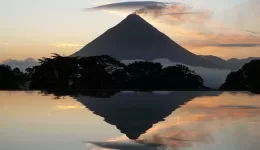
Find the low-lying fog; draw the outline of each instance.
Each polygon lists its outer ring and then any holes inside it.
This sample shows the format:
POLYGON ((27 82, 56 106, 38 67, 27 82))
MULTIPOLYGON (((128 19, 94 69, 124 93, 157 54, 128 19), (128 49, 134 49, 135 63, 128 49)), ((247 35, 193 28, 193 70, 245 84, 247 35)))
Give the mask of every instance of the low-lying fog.
MULTIPOLYGON (((198 67, 190 66, 185 64, 174 62, 169 61, 171 60, 165 59, 156 59, 152 61, 161 63, 163 67, 174 66, 178 64, 186 66, 191 70, 195 71, 196 73, 202 77, 204 81, 204 85, 211 88, 218 88, 224 83, 227 76, 231 71, 232 70, 216 69, 210 68, 198 67)), ((132 62, 138 61, 142 61, 140 60, 123 60, 122 62, 125 64, 134 63, 132 62)))

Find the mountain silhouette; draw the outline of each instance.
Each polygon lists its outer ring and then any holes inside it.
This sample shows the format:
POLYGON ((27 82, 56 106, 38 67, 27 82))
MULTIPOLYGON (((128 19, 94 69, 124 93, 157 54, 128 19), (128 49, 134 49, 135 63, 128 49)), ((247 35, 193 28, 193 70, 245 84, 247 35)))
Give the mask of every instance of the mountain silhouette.
POLYGON ((194 66, 199 66, 211 68, 225 68, 225 66, 221 66, 213 63, 202 58, 190 52, 182 47, 178 44, 173 41, 167 36, 158 30, 138 15, 132 14, 127 16, 124 20, 114 27, 110 29, 100 36, 88 44, 79 51, 70 56, 78 56, 82 57, 85 56, 108 55, 115 58, 119 60, 136 60, 138 59, 150 61, 155 59, 162 58, 168 59, 172 61, 189 65, 194 66))
POLYGON ((260 58, 258 57, 252 57, 241 59, 233 58, 226 60, 223 59, 219 57, 210 55, 201 55, 200 57, 220 66, 226 66, 228 69, 233 70, 237 70, 241 68, 247 63, 251 62, 253 60, 259 60, 260 58))
POLYGON ((126 93, 122 92, 109 98, 98 98, 83 96, 76 97, 76 99, 84 105, 91 111, 95 114, 103 117, 105 122, 115 126, 130 139, 137 140, 139 136, 144 133, 149 129, 155 124, 163 120, 168 116, 175 110, 185 103, 191 100, 197 96, 202 96, 206 94, 215 95, 220 93, 202 92, 171 92, 166 94, 146 93, 126 93))

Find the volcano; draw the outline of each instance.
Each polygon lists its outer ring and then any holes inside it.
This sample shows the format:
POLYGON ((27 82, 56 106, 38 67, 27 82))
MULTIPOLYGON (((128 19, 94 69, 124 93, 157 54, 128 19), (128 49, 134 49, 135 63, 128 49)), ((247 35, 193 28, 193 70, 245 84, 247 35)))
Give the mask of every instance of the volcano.
POLYGON ((124 20, 114 27, 108 30, 103 34, 88 44, 80 50, 72 55, 82 57, 102 55, 108 55, 116 59, 121 60, 142 60, 151 61, 155 59, 168 59, 173 62, 180 63, 192 66, 198 66, 210 68, 226 68, 214 63, 200 57, 192 53, 181 46, 172 40, 167 36, 158 30, 138 15, 132 14, 127 16, 124 20))

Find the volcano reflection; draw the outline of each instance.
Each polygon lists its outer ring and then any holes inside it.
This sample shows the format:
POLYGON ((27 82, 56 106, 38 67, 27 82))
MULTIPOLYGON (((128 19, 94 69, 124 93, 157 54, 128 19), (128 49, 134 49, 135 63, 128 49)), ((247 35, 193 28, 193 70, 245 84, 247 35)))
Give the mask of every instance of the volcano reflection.
POLYGON ((203 95, 203 92, 172 92, 164 94, 160 93, 128 93, 122 92, 118 94, 109 98, 102 98, 83 96, 76 97, 76 99, 84 105, 95 114, 103 117, 105 122, 115 126, 130 139, 137 140, 139 136, 144 133, 149 129, 155 124, 163 120, 168 116, 175 110, 185 103, 191 100, 197 96, 203 95))

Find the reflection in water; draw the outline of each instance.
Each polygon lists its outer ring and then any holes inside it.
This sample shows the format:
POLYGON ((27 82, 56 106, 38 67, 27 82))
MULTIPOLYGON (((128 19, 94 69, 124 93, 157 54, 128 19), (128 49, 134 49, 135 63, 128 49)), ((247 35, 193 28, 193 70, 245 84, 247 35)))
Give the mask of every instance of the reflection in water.
POLYGON ((54 99, 61 99, 62 97, 69 96, 75 97, 76 96, 84 96, 100 98, 109 98, 113 96, 118 93, 120 92, 118 91, 113 90, 107 91, 102 90, 92 91, 88 91, 90 90, 84 91, 85 90, 81 91, 53 91, 50 90, 46 91, 41 91, 40 93, 43 95, 49 95, 53 94, 54 95, 54 99))
POLYGON ((95 115, 87 109, 81 103, 70 97, 64 97, 61 99, 55 100, 53 95, 49 95, 43 96, 36 91, 31 93, 21 92, 12 92, 0 91, 0 150, 74 150, 86 150, 85 144, 81 141, 88 140, 101 141, 123 135, 114 127, 104 122, 102 118, 95 115))
POLYGON ((155 124, 163 120, 181 105, 190 100, 201 94, 201 92, 172 92, 164 94, 158 93, 154 94, 150 93, 126 93, 122 92, 110 98, 95 98, 86 96, 82 96, 76 97, 76 99, 96 114, 104 118, 104 121, 115 126, 130 139, 136 140, 140 135, 144 133, 149 129, 155 124))
MULTIPOLYGON (((219 96, 198 96, 193 99, 190 96, 190 101, 178 109, 171 107, 175 111, 163 121, 153 125, 153 127, 149 129, 136 140, 136 144, 127 143, 121 141, 123 138, 111 142, 91 143, 103 148, 122 149, 143 149, 140 144, 149 149, 154 149, 158 148, 165 149, 174 149, 197 150, 205 149, 210 150, 226 149, 231 150, 243 150, 247 149, 252 150, 256 150, 260 148, 258 140, 260 136, 260 132, 257 131, 260 124, 260 105, 259 96, 249 95, 246 93, 224 93, 219 96)), ((160 113, 161 109, 158 109, 153 111, 160 113)), ((165 107, 170 107, 169 104, 165 107)))
POLYGON ((172 149, 189 150, 217 150, 221 149, 228 150, 258 150, 260 147, 259 139, 260 133, 258 129, 260 125, 260 96, 256 95, 250 95, 246 93, 226 93, 204 92, 164 92, 144 93, 126 92, 116 93, 101 91, 95 93, 90 92, 84 94, 85 96, 76 96, 78 94, 73 93, 74 96, 57 97, 56 96, 64 96, 64 93, 55 94, 56 98, 63 98, 55 101, 53 95, 42 96, 36 92, 29 93, 21 92, 0 92, 0 141, 1 149, 8 150, 44 150, 48 149, 63 150, 68 150, 75 149, 80 150, 93 149, 95 145, 101 149, 138 150, 172 149), (92 146, 85 147, 84 140, 88 143, 92 143, 92 146))

